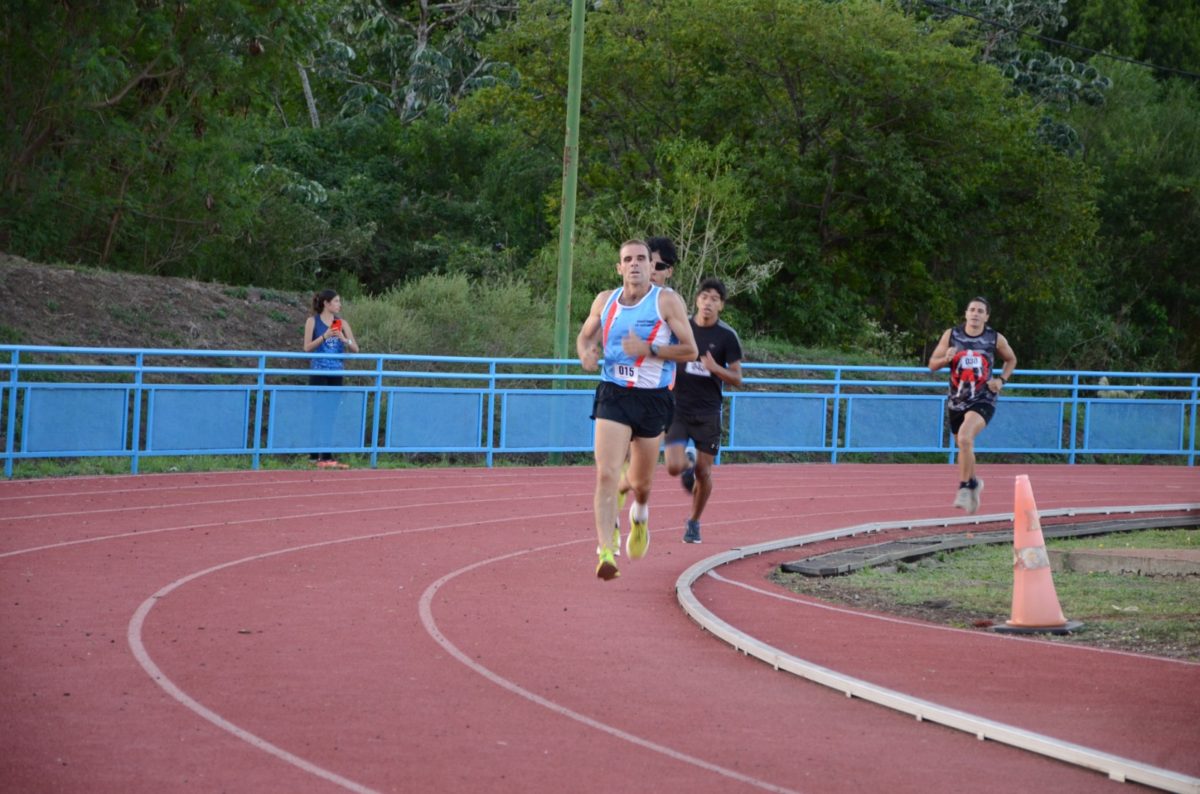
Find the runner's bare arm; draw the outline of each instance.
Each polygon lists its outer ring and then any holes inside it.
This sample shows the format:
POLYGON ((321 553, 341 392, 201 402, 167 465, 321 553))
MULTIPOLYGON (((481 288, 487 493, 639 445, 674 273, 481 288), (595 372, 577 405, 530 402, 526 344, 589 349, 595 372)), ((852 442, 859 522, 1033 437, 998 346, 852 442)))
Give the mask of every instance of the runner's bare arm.
POLYGON ((583 369, 590 372, 598 369, 601 352, 599 346, 601 334, 601 313, 612 291, 606 291, 598 294, 594 300, 588 315, 581 328, 576 340, 577 353, 583 369))
POLYGON ((1011 377, 1012 373, 1015 369, 1017 364, 1017 357, 1006 339, 1002 334, 998 334, 996 349, 997 353, 1004 363, 1002 374, 1005 379, 1011 377))
POLYGON ((947 329, 940 338, 939 342, 931 356, 929 361, 928 366, 931 371, 936 371, 949 365, 953 359, 954 352, 950 344, 951 329, 947 329))
POLYGON ((676 344, 658 346, 657 353, 659 358, 677 361, 691 361, 697 359, 698 351, 687 315, 686 306, 677 292, 663 290, 659 296, 659 309, 664 319, 678 340, 676 344))

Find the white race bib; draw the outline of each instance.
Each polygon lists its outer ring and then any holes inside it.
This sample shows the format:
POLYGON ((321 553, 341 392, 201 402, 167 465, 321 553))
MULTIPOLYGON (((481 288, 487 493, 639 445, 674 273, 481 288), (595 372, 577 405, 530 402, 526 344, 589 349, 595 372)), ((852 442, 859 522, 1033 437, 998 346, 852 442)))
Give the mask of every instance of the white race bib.
POLYGON ((633 383, 637 383, 638 367, 631 364, 619 363, 614 365, 614 376, 619 380, 624 380, 633 383))
POLYGON ((685 370, 687 373, 703 377, 711 377, 712 375, 700 360, 694 360, 686 363, 685 370))

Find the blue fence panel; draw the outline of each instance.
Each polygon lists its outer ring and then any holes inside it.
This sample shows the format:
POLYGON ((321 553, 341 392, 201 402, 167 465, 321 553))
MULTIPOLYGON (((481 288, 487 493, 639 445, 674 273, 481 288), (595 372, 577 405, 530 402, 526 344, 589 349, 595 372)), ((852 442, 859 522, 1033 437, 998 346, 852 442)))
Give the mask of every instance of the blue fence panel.
POLYGON ((483 406, 486 392, 481 390, 419 389, 387 389, 387 427, 385 447, 393 451, 482 451, 483 406))
POLYGON ((250 392, 244 388, 161 386, 149 389, 146 452, 163 453, 169 452, 184 453, 242 452, 248 450, 250 392))
POLYGON ((73 386, 49 385, 26 388, 21 449, 23 453, 42 454, 119 454, 128 451, 129 389, 122 385, 73 386))
POLYGON ((1112 399, 1086 400, 1085 447, 1088 451, 1119 451, 1149 453, 1178 452, 1183 450, 1184 403, 1164 400, 1147 401, 1112 399))
POLYGON ((887 450, 907 451, 914 450, 940 450, 943 445, 945 398, 941 396, 854 396, 846 397, 846 449, 862 451, 887 450))
POLYGON ((269 419, 268 448, 279 451, 336 451, 361 450, 364 446, 366 413, 368 390, 351 387, 276 387, 267 390, 269 402, 269 419))
POLYGON ((1063 448, 1063 432, 1065 417, 1065 403, 1062 399, 1044 398, 1005 397, 999 402, 996 414, 988 424, 986 431, 976 438, 976 450, 1034 452, 1061 452, 1063 448))
MULTIPOLYGON (((380 453, 462 452, 483 454, 488 466, 496 453, 577 452, 591 449, 593 430, 590 412, 596 378, 572 360, 345 354, 345 386, 303 386, 311 373, 305 362, 321 354, 253 351, 158 350, 0 345, 0 420, 5 476, 13 476, 13 463, 23 458, 112 455, 127 458, 135 474, 142 454, 249 454, 256 469, 262 455, 323 451, 367 454, 375 466, 380 453)), ((746 362, 742 386, 728 391, 729 438, 722 449, 733 452, 820 452, 836 463, 841 452, 912 452, 955 455, 944 421, 944 375, 919 368, 746 362)), ((1200 374, 1069 371, 1016 371, 978 448, 982 452, 1054 454, 1073 464, 1078 454, 1147 454, 1172 457, 1195 466, 1200 374)))
POLYGON ((726 449, 732 451, 817 451, 828 450, 826 417, 828 398, 820 395, 809 395, 790 393, 768 394, 746 393, 733 393, 730 398, 730 437, 726 449))
POLYGON ((594 422, 590 417, 594 395, 594 391, 542 390, 504 391, 502 398, 502 421, 499 448, 505 451, 590 451, 593 445, 594 422))

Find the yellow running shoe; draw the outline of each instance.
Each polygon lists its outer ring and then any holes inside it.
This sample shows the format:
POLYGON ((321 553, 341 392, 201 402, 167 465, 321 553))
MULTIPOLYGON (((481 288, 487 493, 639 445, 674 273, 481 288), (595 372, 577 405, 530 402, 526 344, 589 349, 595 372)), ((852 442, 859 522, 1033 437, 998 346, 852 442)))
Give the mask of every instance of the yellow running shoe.
POLYGON ((596 571, 597 577, 605 581, 609 581, 615 578, 619 577, 620 573, 615 562, 611 549, 602 549, 599 555, 599 560, 596 571))
POLYGON ((633 517, 636 503, 630 507, 630 533, 627 538, 626 545, 626 551, 631 559, 640 559, 646 554, 649 544, 648 517, 640 522, 633 517))

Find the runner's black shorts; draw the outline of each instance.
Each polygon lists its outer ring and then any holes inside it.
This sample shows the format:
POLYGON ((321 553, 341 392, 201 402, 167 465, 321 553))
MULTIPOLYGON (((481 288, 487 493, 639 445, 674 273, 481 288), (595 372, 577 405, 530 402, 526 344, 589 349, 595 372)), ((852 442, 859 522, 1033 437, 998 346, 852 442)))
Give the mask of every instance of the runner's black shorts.
POLYGON ((665 436, 665 444, 686 444, 689 439, 693 441, 697 449, 715 456, 719 453, 722 431, 720 414, 694 417, 676 414, 665 436))
POLYGON ((974 412, 980 415, 984 420, 986 424, 991 422, 995 412, 995 405, 987 403, 979 403, 968 407, 965 411, 956 411, 948 409, 947 414, 949 427, 952 435, 956 435, 960 428, 967 412, 974 412))
POLYGON ((674 410, 674 402, 670 389, 627 388, 604 380, 596 389, 591 418, 609 420, 632 427, 634 437, 654 438, 662 434, 671 423, 674 410))

